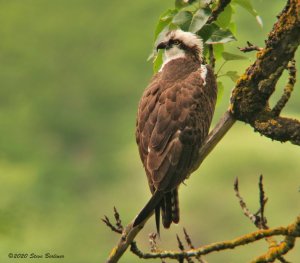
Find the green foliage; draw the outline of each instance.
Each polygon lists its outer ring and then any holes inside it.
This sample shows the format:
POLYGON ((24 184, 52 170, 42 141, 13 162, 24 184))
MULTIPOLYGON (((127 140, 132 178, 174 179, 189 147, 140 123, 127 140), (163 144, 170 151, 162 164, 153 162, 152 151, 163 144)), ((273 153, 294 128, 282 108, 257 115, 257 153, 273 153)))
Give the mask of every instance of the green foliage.
POLYGON ((227 28, 231 22, 233 11, 233 9, 231 5, 228 5, 224 10, 218 17, 216 22, 219 27, 223 28, 227 28))
POLYGON ((242 60, 249 59, 245 56, 239 55, 227 52, 222 52, 222 56, 225 61, 236 60, 242 60))
POLYGON ((233 0, 233 4, 234 3, 242 7, 243 8, 256 18, 257 23, 258 23, 262 28, 263 24, 261 17, 258 14, 256 10, 254 8, 250 0, 233 0))
POLYGON ((189 30, 187 30, 193 33, 196 33, 204 26, 208 19, 211 14, 211 9, 209 8, 199 8, 193 15, 193 17, 190 23, 189 30))
POLYGON ((239 76, 237 71, 227 71, 224 75, 224 76, 228 76, 234 83, 238 80, 239 76))
POLYGON ((216 59, 216 60, 220 60, 222 58, 222 54, 224 51, 224 45, 222 44, 217 44, 213 45, 214 54, 216 59))
POLYGON ((156 27, 155 30, 154 36, 155 42, 156 42, 159 35, 163 30, 168 28, 169 25, 173 19, 176 14, 177 14, 178 10, 174 9, 169 9, 163 13, 160 17, 156 27))
MULTIPOLYGON (((237 5, 243 8, 248 12, 255 17, 262 27, 261 19, 249 0, 233 0, 218 17, 216 21, 210 24, 206 24, 212 12, 212 9, 216 7, 215 2, 209 5, 204 1, 187 1, 175 0, 175 9, 169 9, 161 15, 155 29, 155 35, 154 46, 156 46, 169 30, 179 28, 184 31, 188 31, 199 35, 205 44, 204 49, 204 55, 208 57, 207 45, 213 45, 214 55, 218 63, 220 61, 224 61, 218 70, 219 73, 225 64, 229 61, 244 60, 249 59, 245 56, 232 53, 224 50, 227 43, 238 40, 237 39, 232 32, 236 32, 236 23, 234 15, 234 11, 237 5)), ((149 58, 153 58, 153 72, 156 73, 160 68, 163 62, 161 49, 157 54, 155 48, 149 58)), ((230 70, 223 74, 217 74, 217 77, 225 76, 232 80, 235 83, 239 77, 239 75, 237 71, 230 70)), ((224 93, 224 83, 219 79, 218 82, 218 94, 217 105, 219 105, 224 93)))
POLYGON ((155 57, 153 64, 153 70, 155 73, 158 72, 162 64, 162 59, 163 51, 161 50, 159 50, 155 57))
POLYGON ((185 31, 187 31, 189 27, 191 21, 193 17, 193 14, 189 11, 181 11, 175 15, 172 21, 173 24, 178 26, 181 29, 185 31))
POLYGON ((218 91, 217 98, 217 103, 215 104, 219 105, 222 99, 224 92, 224 86, 222 82, 220 81, 217 82, 218 91))
POLYGON ((258 15, 256 10, 254 9, 250 0, 233 0, 233 3, 235 3, 242 7, 246 10, 251 14, 254 16, 257 16, 258 15))
POLYGON ((233 35, 231 31, 229 29, 225 29, 219 28, 217 25, 213 24, 212 24, 208 26, 211 26, 212 28, 212 32, 210 36, 206 41, 205 43, 208 44, 224 44, 233 41, 237 40, 236 39, 233 35))
MULTIPOLYGON (((224 10, 213 23, 207 24, 207 22, 213 10, 217 6, 215 2, 209 4, 205 1, 185 1, 175 0, 175 9, 169 9, 163 13, 160 17, 155 30, 154 49, 149 58, 153 58, 153 69, 154 73, 158 71, 162 64, 162 53, 156 53, 155 47, 169 30, 179 28, 184 31, 188 31, 196 34, 200 36, 204 43, 204 55, 208 61, 207 45, 213 45, 217 63, 222 60, 226 61, 247 59, 247 57, 225 51, 225 45, 230 42, 238 40, 237 39, 233 32, 236 32, 235 10, 236 6, 240 6, 256 18, 260 25, 262 25, 261 20, 253 6, 250 0, 233 0, 224 10)), ((238 74, 233 74, 234 71, 230 71, 225 74, 232 80, 236 81, 238 74)), ((223 64, 218 71, 223 67, 223 64)))

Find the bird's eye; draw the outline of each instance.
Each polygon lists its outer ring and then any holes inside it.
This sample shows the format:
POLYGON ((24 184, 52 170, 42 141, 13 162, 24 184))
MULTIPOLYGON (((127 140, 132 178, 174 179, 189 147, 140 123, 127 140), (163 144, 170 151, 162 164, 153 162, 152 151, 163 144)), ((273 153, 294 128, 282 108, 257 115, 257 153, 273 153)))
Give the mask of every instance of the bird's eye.
POLYGON ((173 43, 175 45, 180 45, 180 41, 176 40, 174 40, 173 43))

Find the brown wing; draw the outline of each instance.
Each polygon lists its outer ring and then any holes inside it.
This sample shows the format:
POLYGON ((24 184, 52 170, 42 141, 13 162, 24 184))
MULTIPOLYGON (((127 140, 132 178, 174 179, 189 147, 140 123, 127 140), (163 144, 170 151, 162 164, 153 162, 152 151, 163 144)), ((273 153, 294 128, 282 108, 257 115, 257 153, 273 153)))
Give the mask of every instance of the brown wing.
POLYGON ((154 78, 149 86, 145 91, 139 105, 137 124, 136 137, 139 148, 140 155, 147 173, 150 188, 152 192, 156 189, 165 191, 169 191, 174 188, 188 176, 192 163, 196 158, 198 150, 207 135, 213 112, 216 96, 212 96, 210 89, 216 89, 214 82, 214 87, 208 87, 211 85, 204 85, 199 69, 190 74, 185 78, 175 81, 165 81, 160 73, 154 78))

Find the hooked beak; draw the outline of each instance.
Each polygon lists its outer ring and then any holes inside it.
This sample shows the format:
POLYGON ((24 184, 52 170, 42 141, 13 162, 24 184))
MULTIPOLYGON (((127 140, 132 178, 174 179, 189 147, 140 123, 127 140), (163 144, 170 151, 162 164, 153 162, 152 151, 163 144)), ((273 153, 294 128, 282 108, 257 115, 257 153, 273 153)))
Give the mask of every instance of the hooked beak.
POLYGON ((168 43, 166 42, 162 42, 158 44, 156 48, 157 52, 159 49, 164 49, 168 47, 168 43))

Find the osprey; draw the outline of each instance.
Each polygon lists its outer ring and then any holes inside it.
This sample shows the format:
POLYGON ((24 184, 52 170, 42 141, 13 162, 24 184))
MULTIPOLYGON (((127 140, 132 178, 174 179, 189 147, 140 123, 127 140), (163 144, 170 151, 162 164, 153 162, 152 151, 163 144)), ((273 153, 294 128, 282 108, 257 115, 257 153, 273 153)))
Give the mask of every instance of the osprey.
POLYGON ((163 227, 169 228, 172 222, 179 223, 178 187, 195 169, 196 162, 199 150, 207 136, 213 115, 217 96, 217 87, 215 77, 211 68, 203 63, 202 57, 203 47, 202 40, 192 33, 179 30, 174 30, 167 33, 164 39, 157 45, 157 49, 164 49, 163 58, 163 63, 158 73, 154 75, 150 83, 143 93, 138 109, 136 128, 136 139, 141 159, 146 172, 152 197, 134 221, 133 227, 140 224, 155 211, 156 217, 156 226, 159 234, 160 216, 161 211, 163 227))

